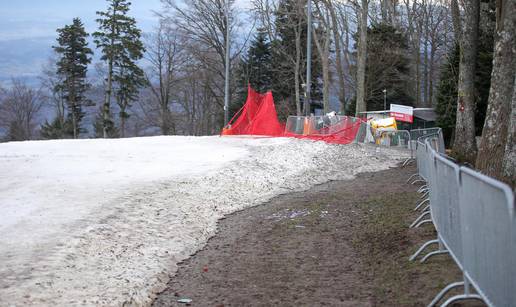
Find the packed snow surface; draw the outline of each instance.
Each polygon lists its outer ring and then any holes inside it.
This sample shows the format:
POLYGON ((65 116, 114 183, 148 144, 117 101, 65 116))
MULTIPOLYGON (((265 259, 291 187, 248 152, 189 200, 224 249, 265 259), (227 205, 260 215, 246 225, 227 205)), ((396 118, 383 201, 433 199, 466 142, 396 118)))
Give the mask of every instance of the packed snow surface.
POLYGON ((176 264, 201 248, 215 232, 217 220, 231 212, 262 203, 279 194, 306 189, 329 180, 350 179, 359 172, 378 171, 394 165, 406 155, 398 151, 362 145, 329 145, 325 143, 283 138, 250 139, 211 137, 146 137, 148 138, 44 141, 20 142, 0 144, 0 306, 49 306, 148 305, 176 270, 176 264))

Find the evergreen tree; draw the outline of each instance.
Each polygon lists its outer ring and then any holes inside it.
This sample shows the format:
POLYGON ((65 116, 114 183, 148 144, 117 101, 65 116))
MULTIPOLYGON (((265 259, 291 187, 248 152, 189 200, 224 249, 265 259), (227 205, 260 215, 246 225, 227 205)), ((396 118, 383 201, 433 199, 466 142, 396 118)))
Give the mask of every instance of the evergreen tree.
POLYGON ((365 97, 367 110, 384 110, 384 95, 383 90, 386 89, 386 108, 389 109, 391 103, 406 105, 412 105, 413 99, 409 94, 409 79, 410 77, 409 60, 405 55, 409 53, 406 37, 396 28, 388 24, 381 23, 372 26, 368 29, 367 38, 367 49, 365 90, 366 94, 365 97))
POLYGON ((260 92, 265 92, 271 89, 272 85, 272 61, 271 46, 267 39, 266 34, 263 29, 259 29, 257 34, 248 51, 247 57, 244 61, 247 67, 248 75, 248 83, 256 90, 260 92))
POLYGON ((72 123, 69 119, 64 121, 57 117, 49 123, 47 120, 41 127, 40 133, 43 139, 59 139, 66 138, 73 135, 73 127, 72 123))
POLYGON ((138 98, 139 89, 146 84, 146 81, 143 70, 136 65, 132 60, 128 60, 114 76, 115 83, 117 86, 115 92, 116 101, 120 109, 119 113, 120 123, 120 136, 125 137, 125 122, 130 116, 126 109, 132 105, 130 104, 138 98))
POLYGON ((274 72, 272 68, 272 58, 271 45, 267 38, 267 35, 264 29, 259 29, 253 40, 247 52, 247 54, 241 61, 238 66, 236 74, 238 84, 236 92, 237 99, 230 107, 230 114, 233 114, 239 110, 245 102, 247 97, 247 85, 249 85, 258 92, 265 92, 271 90, 273 86, 272 81, 274 72))
POLYGON ((131 3, 126 0, 107 0, 109 5, 105 12, 96 12, 101 17, 97 19, 99 26, 99 30, 93 34, 97 46, 102 52, 102 60, 106 62, 108 68, 106 80, 106 86, 104 104, 102 110, 102 115, 103 137, 109 137, 115 134, 115 129, 111 113, 111 97, 114 95, 121 110, 120 115, 121 125, 124 130, 125 120, 128 116, 126 109, 137 96, 139 88, 144 84, 143 71, 135 63, 142 58, 145 51, 143 44, 140 39, 142 33, 137 27, 135 18, 127 16, 131 3))
MULTIPOLYGON (((295 76, 296 42, 296 32, 299 31, 300 39, 300 60, 299 79, 303 81, 306 77, 306 56, 307 34, 307 26, 305 14, 303 9, 299 10, 297 1, 293 0, 280 0, 277 11, 275 11, 275 23, 278 34, 278 38, 271 42, 272 60, 272 65, 274 72, 272 76, 272 89, 276 102, 287 101, 287 110, 286 115, 295 113, 296 108, 295 93, 295 76)), ((319 81, 322 77, 322 69, 320 60, 317 52, 312 52, 312 68, 311 95, 312 103, 321 100, 322 96, 321 84, 319 81)), ((299 82, 299 88, 302 97, 305 91, 302 86, 302 82, 299 82)), ((317 50, 314 42, 312 39, 312 49, 317 50)), ((314 26, 315 31, 320 31, 315 24, 314 26)), ((281 118, 283 112, 279 111, 281 118)), ((319 33, 320 37, 324 34, 319 33)))
MULTIPOLYGON (((90 88, 90 84, 86 81, 88 64, 91 63, 91 56, 93 53, 88 46, 86 39, 88 36, 80 19, 75 17, 72 24, 57 30, 59 36, 57 40, 59 45, 52 47, 60 58, 56 64, 57 68, 57 73, 61 78, 61 82, 56 85, 54 90, 62 95, 68 107, 68 119, 71 123, 72 137, 77 138, 81 132, 85 132, 80 128, 80 123, 84 115, 82 107, 90 101, 85 97, 85 92, 90 88)), ((53 125, 53 129, 64 129, 63 122, 58 125, 53 125)), ((61 130, 57 135, 65 136, 67 131, 61 130)))

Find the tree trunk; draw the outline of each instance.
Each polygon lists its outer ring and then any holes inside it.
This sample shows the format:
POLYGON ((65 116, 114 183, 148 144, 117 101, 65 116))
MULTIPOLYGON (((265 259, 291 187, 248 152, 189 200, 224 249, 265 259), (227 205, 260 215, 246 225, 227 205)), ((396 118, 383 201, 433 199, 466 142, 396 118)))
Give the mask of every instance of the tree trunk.
POLYGON ((103 108, 102 114, 103 118, 103 138, 108 138, 108 124, 107 124, 110 120, 110 107, 112 88, 113 63, 113 62, 110 58, 108 65, 108 69, 107 86, 105 94, 105 98, 103 108))
MULTIPOLYGON (((507 143, 505 148, 505 152, 503 160, 503 172, 502 177, 507 183, 511 184, 513 188, 516 186, 516 121, 516 78, 513 86, 512 101, 510 119, 508 130, 507 143)), ((513 9, 513 18, 515 13, 513 9)))
MULTIPOLYGON (((167 106, 163 105, 162 104, 161 119, 162 123, 161 128, 163 136, 164 135, 170 135, 171 131, 170 118, 170 111, 167 106)), ((190 124, 190 134, 192 134, 193 129, 190 124)))
MULTIPOLYGON (((197 135, 197 133, 195 127, 196 116, 197 108, 196 109, 197 103, 197 84, 195 78, 192 83, 192 107, 190 127, 190 134, 193 135, 197 135)), ((167 110, 169 110, 168 108, 167 106, 167 110)))
POLYGON ((76 116, 75 103, 73 103, 72 106, 72 116, 73 134, 73 138, 76 139, 77 139, 77 121, 76 116))
POLYGON ((329 101, 330 93, 330 70, 329 66, 330 58, 329 52, 330 38, 330 29, 327 28, 323 48, 323 56, 322 60, 323 76, 323 103, 324 113, 326 114, 330 112, 330 99, 329 101))
POLYGON ((295 93, 296 113, 297 117, 302 115, 301 105, 300 92, 299 75, 300 71, 301 57, 301 45, 300 32, 299 25, 296 32, 295 44, 296 48, 296 55, 294 69, 294 73, 295 93))
POLYGON ((125 111, 125 107, 124 107, 120 109, 120 137, 123 138, 125 137, 125 128, 126 120, 125 111))
POLYGON ((415 103, 416 107, 421 107, 421 75, 420 68, 421 64, 420 45, 420 35, 419 32, 414 40, 414 44, 415 44, 413 53, 415 62, 415 79, 416 89, 415 87, 416 92, 415 97, 416 95, 416 99, 415 103))
POLYGON ((431 44, 430 57, 430 61, 429 82, 429 107, 434 107, 434 86, 435 64, 436 43, 435 36, 435 32, 432 36, 431 44))
POLYGON ((424 23, 425 27, 424 32, 424 36, 423 65, 423 102, 422 106, 426 108, 430 106, 429 101, 428 92, 429 74, 428 76, 429 70, 428 48, 429 38, 429 24, 428 19, 429 21, 428 11, 427 13, 428 8, 425 7, 424 18, 424 23))
POLYGON ((516 118, 515 114, 516 92, 515 80, 516 60, 515 48, 516 44, 516 0, 510 0, 497 2, 498 18, 504 18, 497 21, 493 66, 487 112, 475 167, 487 175, 514 183, 515 162, 514 143, 514 122, 516 118), (506 3, 502 9, 501 2, 506 3))
POLYGON ((462 28, 460 13, 458 2, 457 0, 452 0, 451 3, 451 11, 453 27, 454 31, 455 39, 458 43, 460 41, 462 28))
POLYGON ((475 98, 476 94, 474 86, 476 65, 478 37, 480 0, 464 1, 465 18, 460 43, 460 57, 456 124, 455 128, 456 132, 454 144, 454 150, 460 158, 470 161, 475 161, 476 153, 475 126, 475 98))
POLYGON ((356 106, 356 116, 358 117, 360 113, 367 111, 366 101, 365 94, 365 71, 366 67, 367 47, 367 30, 368 8, 368 0, 362 0, 361 3, 360 15, 359 32, 359 40, 357 66, 357 83, 356 106))

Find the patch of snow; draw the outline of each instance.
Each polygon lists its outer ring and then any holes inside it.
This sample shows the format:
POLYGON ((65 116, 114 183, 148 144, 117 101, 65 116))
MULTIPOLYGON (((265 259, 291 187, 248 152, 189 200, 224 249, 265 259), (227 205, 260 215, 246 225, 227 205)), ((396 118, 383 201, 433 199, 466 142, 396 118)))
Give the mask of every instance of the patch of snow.
POLYGON ((148 305, 175 272, 177 263, 199 250, 215 232, 217 220, 229 213, 262 203, 279 194, 304 190, 329 180, 350 179, 357 173, 382 170, 390 167, 406 156, 400 151, 361 145, 330 145, 325 143, 283 138, 246 139, 211 137, 153 137, 113 140, 45 141, 0 144, 0 305, 65 306, 102 305, 148 305))

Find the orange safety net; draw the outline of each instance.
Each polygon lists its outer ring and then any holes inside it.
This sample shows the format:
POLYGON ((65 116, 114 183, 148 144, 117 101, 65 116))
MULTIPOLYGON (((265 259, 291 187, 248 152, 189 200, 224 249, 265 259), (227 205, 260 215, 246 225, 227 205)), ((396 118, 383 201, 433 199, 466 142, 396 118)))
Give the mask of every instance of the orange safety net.
POLYGON ((287 124, 287 129, 285 129, 285 124, 280 123, 277 118, 277 113, 271 91, 261 95, 249 86, 247 100, 243 107, 238 111, 230 121, 227 126, 223 128, 221 135, 225 136, 232 135, 254 135, 280 137, 291 137, 321 141, 336 144, 348 144, 354 141, 363 120, 357 118, 344 116, 335 116, 332 118, 327 116, 307 117, 289 117, 287 124))
POLYGON ((284 126, 278 121, 277 114, 272 94, 270 91, 264 94, 258 93, 249 86, 247 100, 243 107, 239 110, 222 131, 221 135, 253 135, 276 136, 283 136, 284 132, 284 126))

